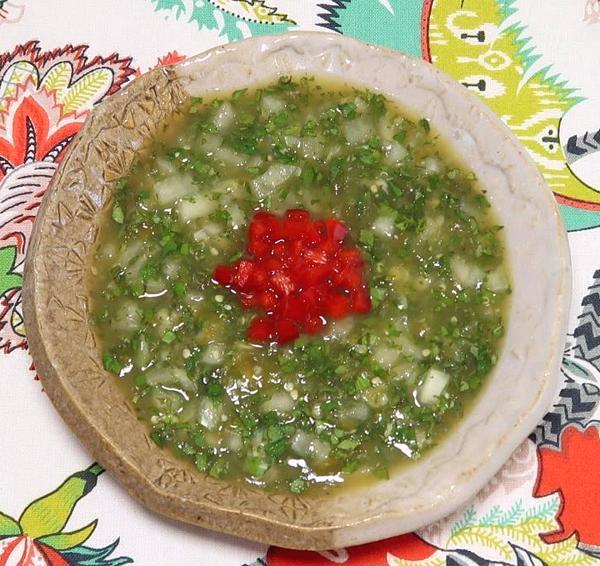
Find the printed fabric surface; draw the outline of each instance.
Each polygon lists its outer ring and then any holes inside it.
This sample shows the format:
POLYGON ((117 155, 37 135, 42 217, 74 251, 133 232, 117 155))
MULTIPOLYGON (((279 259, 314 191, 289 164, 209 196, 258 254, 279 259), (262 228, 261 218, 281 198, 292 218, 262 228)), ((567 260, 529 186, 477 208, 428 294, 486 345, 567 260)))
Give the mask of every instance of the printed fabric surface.
POLYGON ((78 0, 0 0, 0 413, 2 420, 0 470, 0 566, 207 565, 297 566, 514 565, 600 565, 600 254, 600 50, 600 0, 251 0, 109 0, 85 2, 78 0), (138 505, 88 456, 51 406, 31 366, 22 314, 22 273, 32 227, 42 196, 69 144, 94 107, 143 72, 229 41, 299 29, 328 30, 415 55, 433 63, 482 98, 518 136, 544 175, 559 204, 568 231, 574 271, 572 308, 562 366, 562 385, 552 409, 491 482, 472 501, 452 515, 417 532, 358 547, 315 553, 271 548, 175 523, 158 517, 138 505))

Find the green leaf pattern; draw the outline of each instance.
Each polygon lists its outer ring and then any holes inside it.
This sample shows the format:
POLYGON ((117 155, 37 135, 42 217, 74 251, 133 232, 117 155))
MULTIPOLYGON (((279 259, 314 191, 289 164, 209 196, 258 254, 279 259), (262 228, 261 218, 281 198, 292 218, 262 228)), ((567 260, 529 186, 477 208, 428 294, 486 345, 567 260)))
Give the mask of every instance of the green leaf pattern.
POLYGON ((198 2, 194 3, 192 8, 187 8, 183 0, 150 0, 154 5, 156 11, 170 11, 176 19, 185 18, 189 23, 194 22, 199 29, 218 30, 219 36, 231 41, 240 40, 249 36, 263 35, 283 33, 291 28, 295 23, 285 14, 279 11, 263 0, 217 0, 198 2), (248 16, 236 15, 240 11, 248 16))
POLYGON ((39 541, 52 547, 56 550, 65 550, 73 548, 82 544, 91 536, 95 529, 98 521, 93 521, 93 522, 78 530, 71 532, 64 532, 46 536, 39 539, 39 541))
POLYGON ((9 291, 16 288, 20 288, 22 284, 22 276, 14 271, 17 254, 17 250, 16 246, 8 246, 0 249, 0 298, 9 291))
MULTIPOLYGON (((83 527, 73 531, 63 531, 77 503, 95 487, 98 477, 105 471, 100 465, 94 464, 86 469, 71 475, 59 487, 29 504, 22 513, 18 521, 0 511, 0 539, 22 535, 32 538, 38 543, 51 548, 65 558, 65 562, 73 566, 120 566, 133 562, 129 557, 109 558, 119 543, 118 539, 108 546, 101 548, 92 548, 83 545, 95 531, 98 521, 95 520, 83 527)), ((0 545, 0 564, 12 564, 13 556, 9 557, 9 562, 5 562, 0 545)))
POLYGON ((99 100, 108 92, 113 83, 113 73, 111 69, 104 67, 89 72, 77 80, 72 86, 60 92, 59 99, 63 105, 63 112, 68 113, 73 112, 81 108, 90 107, 94 101, 99 100))
POLYGON ((9 516, 0 512, 0 537, 9 536, 15 536, 21 534, 21 528, 16 520, 9 516))
POLYGON ((72 78, 73 70, 72 63, 68 61, 61 61, 52 67, 45 75, 40 85, 40 88, 44 88, 49 91, 62 91, 68 87, 72 78))
MULTIPOLYGON (((451 520, 443 547, 429 558, 418 563, 422 566, 441 566, 447 564, 447 557, 458 551, 467 549, 485 559, 510 564, 514 564, 515 552, 513 545, 518 545, 551 566, 585 566, 597 564, 597 559, 579 550, 576 535, 559 543, 547 545, 541 538, 541 534, 555 531, 559 526, 555 518, 560 506, 560 497, 555 494, 541 500, 530 497, 519 497, 506 507, 496 504, 486 509, 477 510, 475 504, 468 506, 462 513, 451 520)), ((389 561, 390 566, 415 566, 413 561, 392 557, 389 561)))
POLYGON ((4 72, 0 81, 0 92, 2 92, 2 96, 0 96, 0 112, 5 112, 8 107, 9 100, 16 95, 19 86, 25 85, 29 79, 36 85, 38 81, 38 70, 32 63, 25 61, 20 61, 17 63, 13 64, 4 72))

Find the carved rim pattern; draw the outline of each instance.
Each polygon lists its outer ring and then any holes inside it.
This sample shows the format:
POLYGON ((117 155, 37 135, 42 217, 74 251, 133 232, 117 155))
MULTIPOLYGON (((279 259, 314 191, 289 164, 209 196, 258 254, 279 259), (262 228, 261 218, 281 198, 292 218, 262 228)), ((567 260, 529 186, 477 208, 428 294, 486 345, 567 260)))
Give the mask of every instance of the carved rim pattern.
POLYGON ((410 531, 453 511, 485 484, 536 424, 551 402, 556 382, 570 294, 570 269, 566 237, 553 198, 536 167, 508 129, 482 103, 447 76, 423 61, 336 35, 320 33, 297 33, 253 39, 211 50, 174 67, 149 72, 97 108, 84 127, 57 172, 40 208, 25 269, 24 308, 31 353, 52 402, 86 447, 138 500, 159 513, 201 526, 284 547, 322 549, 362 543, 410 531), (128 405, 113 376, 104 371, 94 336, 90 331, 86 279, 101 216, 110 204, 115 182, 127 172, 135 156, 159 123, 191 96, 222 92, 266 82, 281 74, 327 75, 382 92, 411 112, 428 117, 441 137, 450 143, 460 159, 471 167, 483 184, 505 228, 508 255, 512 265, 514 289, 506 341, 497 366, 473 408, 444 441, 424 458, 394 475, 392 479, 365 488, 316 497, 274 494, 213 479, 154 445, 128 405))

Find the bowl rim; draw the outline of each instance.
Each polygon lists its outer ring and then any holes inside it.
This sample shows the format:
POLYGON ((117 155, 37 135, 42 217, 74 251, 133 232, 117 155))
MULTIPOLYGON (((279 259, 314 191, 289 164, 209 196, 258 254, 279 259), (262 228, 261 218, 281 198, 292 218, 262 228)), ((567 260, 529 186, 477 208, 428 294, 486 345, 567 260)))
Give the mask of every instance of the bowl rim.
MULTIPOLYGON (((480 470, 463 469, 463 473, 470 475, 470 482, 459 484, 445 500, 429 502, 408 516, 400 510, 375 510, 368 517, 357 520, 350 511, 345 523, 310 522, 299 518, 311 513, 311 497, 290 496, 272 497, 265 493, 259 495, 267 505, 280 509, 278 513, 263 514, 259 506, 249 511, 233 502, 245 489, 213 480, 205 487, 219 495, 214 499, 195 502, 193 512, 184 494, 173 495, 171 487, 160 484, 156 477, 151 480, 143 475, 128 454, 114 451, 111 445, 112 440, 89 419, 84 404, 55 366, 56 357, 54 337, 47 332, 50 324, 63 324, 68 307, 61 303, 63 313, 47 310, 58 295, 45 264, 50 239, 56 232, 57 193, 72 190, 72 186, 65 184, 77 164, 98 133, 98 121, 109 121, 109 116, 126 116, 121 110, 124 104, 134 96, 160 96, 148 93, 160 83, 165 90, 176 85, 176 93, 170 92, 170 103, 177 105, 191 82, 204 80, 203 69, 241 51, 272 55, 290 48, 300 50, 320 45, 335 58, 335 49, 341 49, 342 65, 345 49, 354 53, 363 52, 377 59, 393 59, 401 67, 423 74, 426 80, 451 91, 458 92, 458 84, 444 73, 420 59, 384 48, 372 46, 340 35, 324 32, 292 32, 281 35, 261 36, 213 48, 171 67, 152 71, 136 79, 97 108, 73 142, 46 192, 33 231, 29 252, 26 257, 23 303, 30 350, 46 391, 61 415, 99 462, 116 476, 132 496, 161 514, 206 527, 289 548, 323 549, 367 542, 413 530, 448 514, 476 493, 495 473, 529 431, 533 429, 551 403, 556 388, 561 354, 560 345, 565 336, 570 299, 570 261, 566 235, 555 200, 537 168, 516 137, 482 101, 466 91, 460 91, 480 121, 490 125, 505 141, 507 150, 513 152, 513 160, 541 190, 538 195, 546 215, 544 219, 556 237, 556 252, 561 271, 557 276, 558 292, 552 305, 555 315, 545 366, 538 368, 544 378, 530 409, 512 430, 506 431, 480 470)), ((197 485, 189 478, 190 470, 183 465, 175 473, 174 485, 197 485)), ((91 205, 92 214, 100 214, 100 206, 91 205)), ((81 253, 81 269, 85 268, 85 253, 81 253)), ((93 221, 75 216, 69 221, 93 221)))

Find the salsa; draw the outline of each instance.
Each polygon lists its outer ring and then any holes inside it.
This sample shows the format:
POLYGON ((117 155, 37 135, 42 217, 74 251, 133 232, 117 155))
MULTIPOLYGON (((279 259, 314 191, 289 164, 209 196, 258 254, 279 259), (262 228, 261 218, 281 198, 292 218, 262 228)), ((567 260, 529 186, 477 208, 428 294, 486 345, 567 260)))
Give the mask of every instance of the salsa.
POLYGON ((466 409, 495 364, 501 347, 510 286, 500 227, 476 178, 449 153, 426 119, 413 119, 381 94, 304 78, 282 77, 273 84, 211 99, 194 98, 163 126, 146 149, 140 152, 129 174, 118 182, 113 204, 101 229, 89 281, 94 330, 102 349, 104 368, 117 376, 154 443, 192 461, 199 470, 211 476, 294 493, 374 478, 387 478, 396 466, 413 461, 437 443, 466 409))

